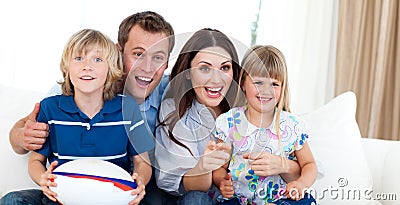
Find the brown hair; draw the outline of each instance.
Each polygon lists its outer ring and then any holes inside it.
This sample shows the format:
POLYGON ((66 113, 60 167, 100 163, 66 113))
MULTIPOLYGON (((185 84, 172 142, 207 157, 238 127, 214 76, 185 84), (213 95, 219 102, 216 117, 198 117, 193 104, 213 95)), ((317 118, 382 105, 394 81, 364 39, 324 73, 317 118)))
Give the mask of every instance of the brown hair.
POLYGON ((169 127, 168 135, 171 140, 177 144, 187 149, 192 154, 188 147, 177 140, 173 135, 171 131, 179 119, 184 115, 186 111, 192 104, 195 98, 195 93, 190 80, 186 79, 185 71, 187 72, 191 67, 191 62, 199 51, 206 48, 218 46, 226 50, 229 54, 232 60, 233 78, 233 82, 228 90, 224 99, 219 105, 220 110, 223 112, 227 112, 233 105, 238 84, 237 84, 239 77, 240 67, 238 61, 238 56, 235 47, 230 39, 226 35, 219 31, 214 29, 205 28, 194 33, 185 44, 180 52, 178 57, 171 71, 170 78, 170 86, 165 95, 165 98, 172 98, 177 108, 177 112, 172 112, 164 119, 160 119, 160 125, 169 127))
POLYGON ((143 29, 148 32, 153 33, 164 33, 169 39, 169 51, 170 53, 173 49, 175 43, 174 32, 172 27, 162 16, 155 12, 149 11, 145 11, 143 12, 139 12, 125 18, 121 23, 119 27, 118 36, 118 42, 121 47, 121 52, 123 52, 125 45, 128 40, 130 29, 135 25, 139 25, 143 29))

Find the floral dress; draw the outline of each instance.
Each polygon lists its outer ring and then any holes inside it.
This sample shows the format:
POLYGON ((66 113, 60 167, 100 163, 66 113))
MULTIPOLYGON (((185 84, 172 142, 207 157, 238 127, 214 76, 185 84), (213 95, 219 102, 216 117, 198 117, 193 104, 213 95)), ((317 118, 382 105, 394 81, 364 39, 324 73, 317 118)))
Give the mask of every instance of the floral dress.
POLYGON ((229 165, 229 170, 231 174, 236 198, 237 196, 242 204, 263 204, 273 202, 285 197, 286 183, 279 175, 273 176, 261 176, 255 175, 249 164, 249 160, 242 158, 244 154, 252 152, 268 152, 277 155, 281 155, 281 146, 282 148, 283 157, 293 160, 295 157, 294 150, 300 150, 308 137, 304 124, 296 117, 288 112, 282 111, 280 117, 279 124, 281 136, 281 145, 279 143, 275 127, 275 116, 269 128, 259 128, 249 122, 245 115, 246 106, 233 108, 229 111, 219 116, 216 121, 216 128, 214 133, 215 137, 222 141, 230 143, 233 147, 231 159, 229 165))

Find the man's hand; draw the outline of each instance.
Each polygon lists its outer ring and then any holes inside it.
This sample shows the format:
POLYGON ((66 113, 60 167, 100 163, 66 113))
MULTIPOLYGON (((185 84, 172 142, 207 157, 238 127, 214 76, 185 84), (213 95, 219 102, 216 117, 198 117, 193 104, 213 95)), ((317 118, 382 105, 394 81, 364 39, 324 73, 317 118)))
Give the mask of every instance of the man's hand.
POLYGON ((39 112, 40 108, 40 104, 36 103, 33 111, 26 117, 18 121, 13 127, 10 132, 10 142, 15 152, 19 154, 24 154, 30 151, 40 149, 44 144, 49 133, 48 134, 49 126, 45 123, 40 123, 35 120, 39 112))

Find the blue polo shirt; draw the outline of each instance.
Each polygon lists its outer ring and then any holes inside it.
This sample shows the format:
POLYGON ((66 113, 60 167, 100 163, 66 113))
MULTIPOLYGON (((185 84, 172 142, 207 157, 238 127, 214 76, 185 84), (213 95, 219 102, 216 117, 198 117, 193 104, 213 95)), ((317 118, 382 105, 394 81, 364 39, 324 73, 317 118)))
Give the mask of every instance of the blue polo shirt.
POLYGON ((143 121, 139 107, 133 98, 125 96, 117 96, 109 101, 105 101, 103 108, 91 119, 79 110, 72 96, 56 95, 42 100, 39 114, 36 121, 49 123, 49 136, 42 148, 35 151, 47 157, 50 163, 55 160, 59 161, 59 165, 71 160, 82 158, 95 158, 109 161, 117 165, 130 172, 130 157, 154 148, 154 142, 143 121), (125 107, 123 111, 122 107, 125 107))

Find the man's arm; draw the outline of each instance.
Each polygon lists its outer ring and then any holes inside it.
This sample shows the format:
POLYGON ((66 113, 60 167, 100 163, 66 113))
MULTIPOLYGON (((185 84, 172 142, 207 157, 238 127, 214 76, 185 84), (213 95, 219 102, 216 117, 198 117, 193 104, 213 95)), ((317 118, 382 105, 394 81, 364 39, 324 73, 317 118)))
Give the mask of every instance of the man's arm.
POLYGON ((152 170, 148 153, 149 152, 145 152, 140 154, 133 156, 133 160, 134 168, 132 178, 136 181, 137 185, 136 189, 132 191, 132 194, 137 196, 134 200, 129 203, 129 205, 136 205, 140 203, 140 202, 143 198, 145 194, 145 187, 150 180, 152 174, 152 170))
POLYGON ((17 121, 11 129, 9 135, 10 144, 11 144, 14 151, 19 154, 25 154, 29 151, 34 150, 41 148, 45 141, 48 135, 48 126, 46 123, 42 123, 36 122, 36 117, 39 112, 40 108, 40 104, 36 103, 33 111, 27 116, 17 121))

